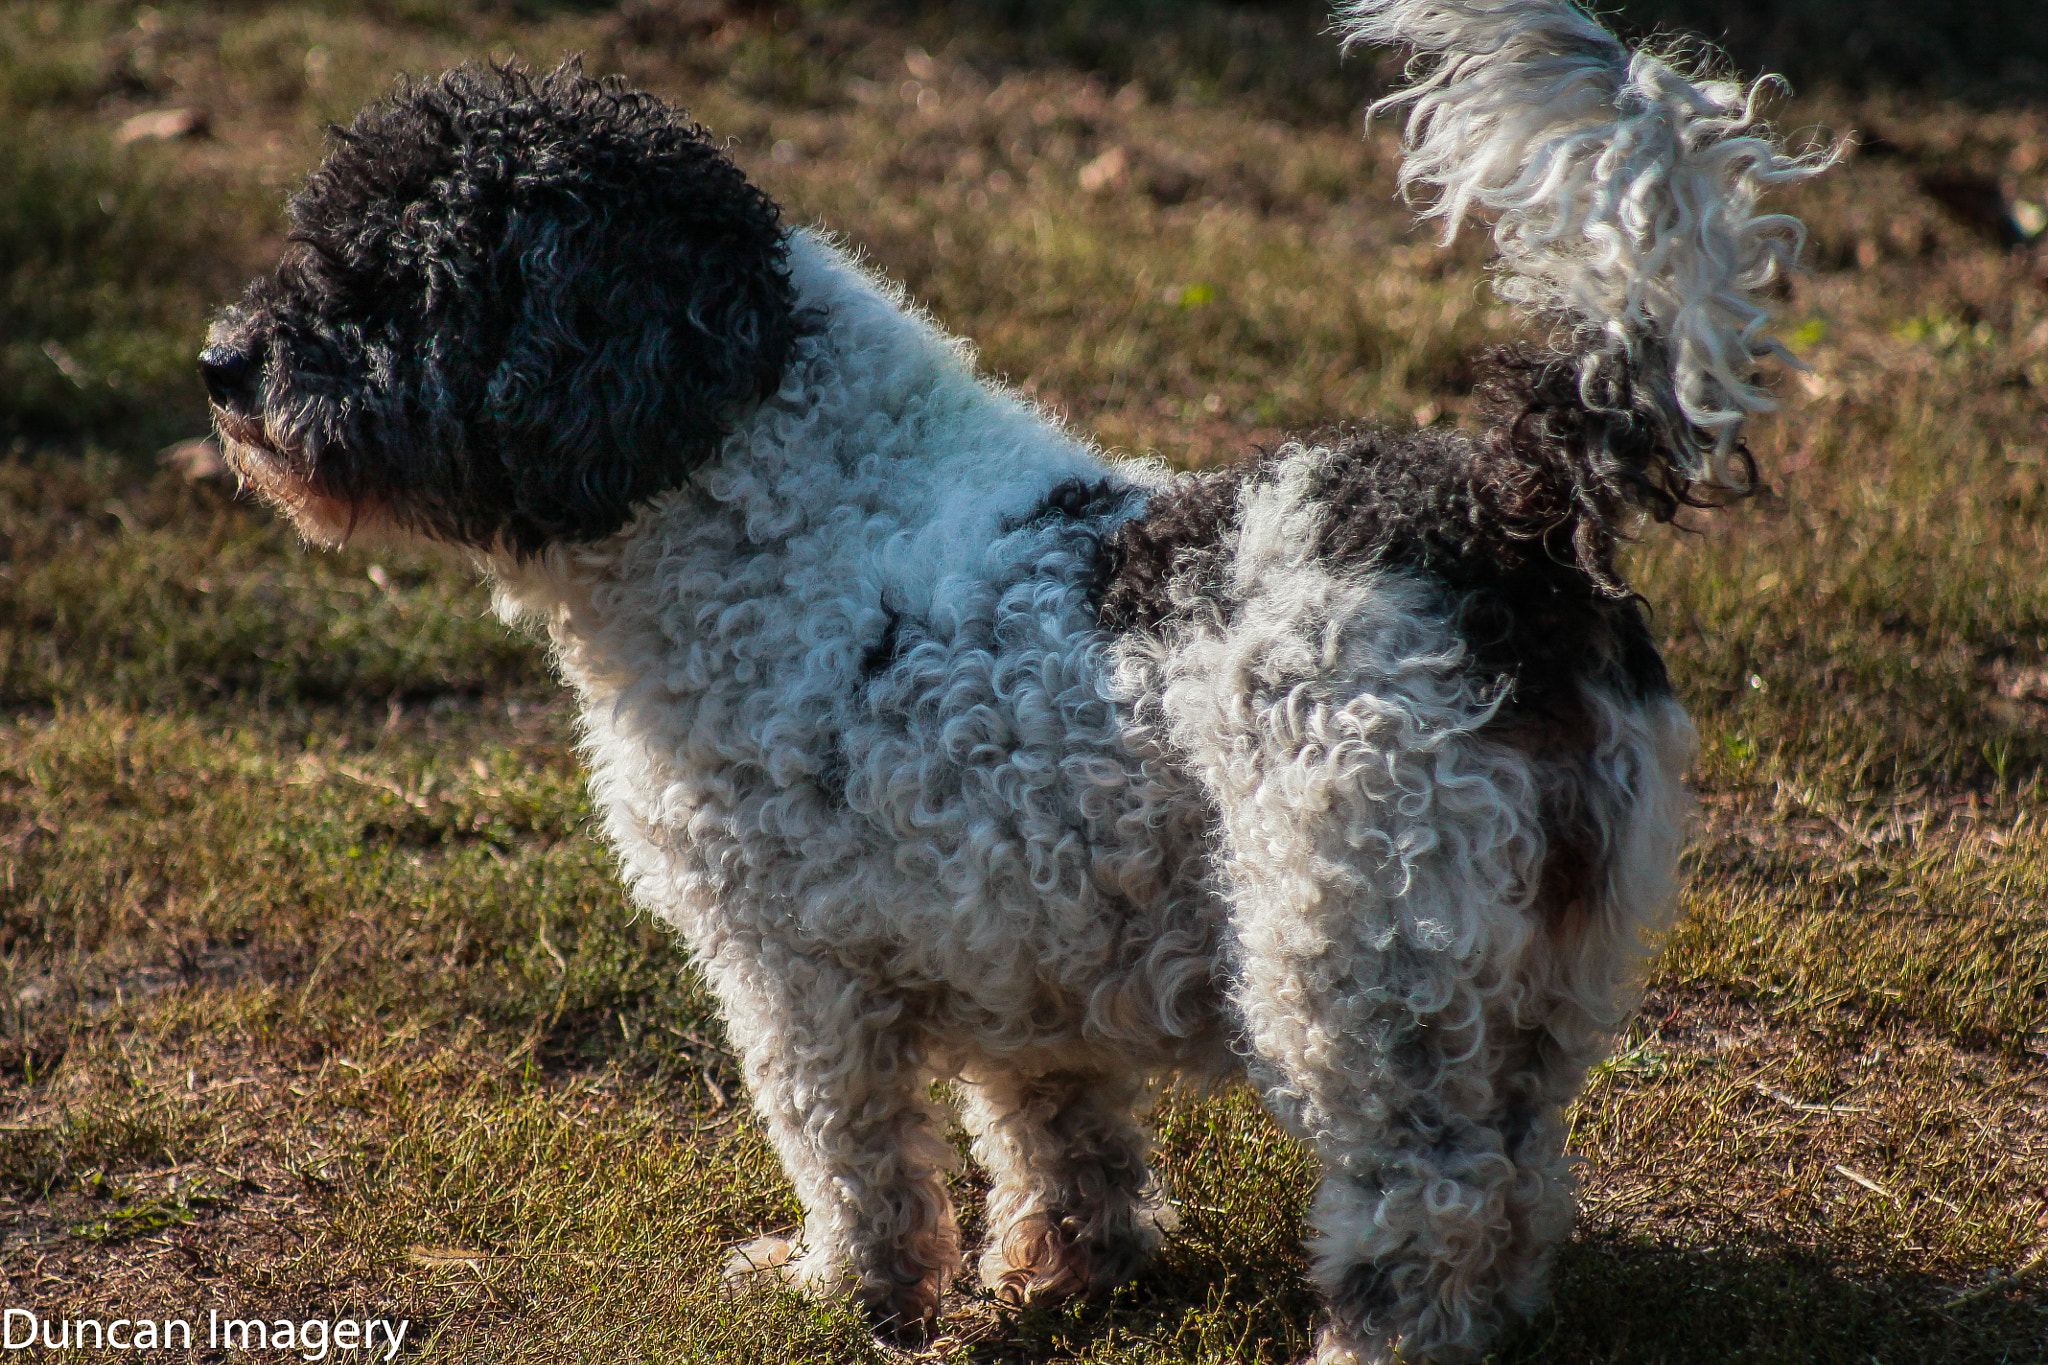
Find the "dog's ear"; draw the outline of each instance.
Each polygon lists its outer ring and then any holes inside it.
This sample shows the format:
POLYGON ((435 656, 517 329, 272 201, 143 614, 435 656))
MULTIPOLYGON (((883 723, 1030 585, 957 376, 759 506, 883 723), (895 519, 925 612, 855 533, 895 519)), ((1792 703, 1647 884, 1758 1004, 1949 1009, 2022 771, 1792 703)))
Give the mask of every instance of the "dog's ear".
POLYGON ((296 423, 286 435, 322 492, 443 539, 526 554, 554 541, 590 541, 620 529, 644 500, 679 484, 717 449, 741 414, 776 389, 798 331, 779 212, 705 132, 653 96, 585 77, 573 61, 537 80, 516 67, 462 67, 363 111, 290 207, 301 254, 249 303, 270 320, 270 408, 296 423))
POLYGON ((522 531, 548 538, 588 539, 621 526, 633 504, 676 483, 715 450, 737 415, 777 387, 794 332, 785 245, 775 208, 699 128, 681 124, 653 99, 591 81, 567 67, 535 84, 536 102, 550 112, 541 138, 521 131, 529 164, 514 175, 495 241, 487 244, 489 289, 471 303, 475 324, 491 333, 491 365, 483 386, 481 434, 504 462, 522 531))

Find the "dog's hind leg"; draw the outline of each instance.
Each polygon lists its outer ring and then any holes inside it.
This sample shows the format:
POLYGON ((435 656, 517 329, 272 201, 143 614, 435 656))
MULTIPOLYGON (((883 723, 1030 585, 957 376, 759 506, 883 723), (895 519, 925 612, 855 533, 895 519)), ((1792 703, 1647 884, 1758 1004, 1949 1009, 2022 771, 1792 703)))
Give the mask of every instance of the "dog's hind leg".
MULTIPOLYGON (((913 1340, 935 1324, 941 1295, 959 1260, 959 1235, 945 1175, 957 1162, 942 1134, 920 1042, 900 1000, 875 995, 870 985, 820 958, 785 955, 774 962, 714 963, 710 975, 726 1007, 729 1032, 742 1054, 753 1099, 805 1212, 801 1256, 783 1266, 787 1249, 749 1248, 749 1260, 814 1295, 850 1292, 883 1332, 913 1340)), ((736 1261, 728 1277, 750 1268, 736 1261)))
POLYGON ((1324 1170, 1311 1216, 1311 1272, 1329 1306, 1318 1365, 1404 1360, 1442 1364, 1479 1358, 1505 1320, 1526 1315, 1542 1300, 1550 1260, 1572 1219, 1561 1110, 1602 1048, 1643 950, 1641 930, 1665 905, 1679 828, 1681 740, 1609 756, 1617 773, 1585 904, 1557 919, 1543 900, 1549 841, 1544 774, 1525 752, 1481 726, 1434 728, 1392 690, 1349 703, 1267 710, 1265 749, 1237 748, 1247 779, 1220 788, 1226 880, 1232 900, 1234 994, 1255 1078, 1272 1106, 1314 1145, 1324 1170))
MULTIPOLYGON (((1282 943, 1289 928, 1247 923, 1243 932, 1241 1006, 1254 1052, 1254 1073, 1270 1105, 1315 1146, 1323 1172, 1310 1217, 1311 1275, 1325 1297, 1329 1320, 1318 1342, 1318 1365, 1402 1359, 1443 1363, 1478 1358, 1505 1313, 1527 1309, 1539 1293, 1542 1262, 1569 1224, 1568 1192, 1555 1183, 1554 1118, 1527 1086, 1501 1084, 1527 1064, 1532 1038, 1484 1000, 1493 973, 1485 960, 1399 939, 1383 946, 1345 935, 1303 954, 1282 943)), ((1248 908, 1253 921, 1271 907, 1248 908)))
POLYGON ((1135 1112, 1150 1090, 1138 1077, 1062 1071, 1031 1075, 994 1074, 972 1080, 966 1087, 965 1121, 974 1138, 974 1154, 993 1179, 988 1205, 988 1239, 980 1267, 983 1283, 1003 1301, 1016 1306, 1111 1287, 1129 1278, 1160 1244, 1166 1206, 1145 1159, 1150 1141, 1135 1112))
POLYGON ((1520 1315, 1533 1310, 1542 1294, 1552 1253, 1571 1223, 1573 1193, 1566 1154, 1564 1112, 1592 1066, 1609 1052, 1614 1032, 1635 1003, 1645 954, 1665 928, 1675 897, 1673 874, 1693 803, 1681 780, 1692 755, 1694 732, 1681 707, 1668 697, 1626 696, 1604 686, 1587 686, 1577 698, 1574 722, 1560 727, 1561 709, 1554 707, 1543 720, 1496 727, 1490 732, 1534 759, 1544 813, 1545 859, 1530 912, 1540 927, 1515 981, 1494 1081, 1505 1147, 1520 1176, 1507 1204, 1512 1236, 1503 1252, 1505 1304, 1520 1315))
POLYGON ((1516 1158, 1534 1121, 1527 1094, 1500 1085, 1505 1074, 1524 1068, 1529 1041, 1513 1025, 1519 977, 1537 936, 1524 889, 1542 859, 1537 804, 1526 761, 1454 725, 1431 733, 1390 694, 1334 705, 1271 708, 1255 723, 1266 743, 1229 745, 1234 773, 1217 768, 1223 871, 1230 906, 1232 991, 1253 1080, 1274 1112, 1317 1150, 1323 1173, 1310 1218, 1311 1275, 1325 1296, 1329 1321, 1319 1341, 1319 1365, 1394 1360, 1446 1362, 1477 1358, 1503 1313, 1529 1299, 1516 1244, 1553 1239, 1562 1228, 1517 1228, 1519 1206, 1559 1206, 1516 1158))
MULTIPOLYGON (((1213 801, 1218 820, 1217 867, 1230 910, 1226 963, 1249 1071, 1273 1110, 1314 1145, 1324 1172, 1311 1216, 1311 1271, 1329 1306, 1318 1355, 1325 1364, 1393 1360, 1445 1362, 1477 1358, 1503 1322, 1539 1299, 1547 1256, 1570 1220, 1555 1111, 1588 1055, 1551 1056, 1551 940, 1538 906, 1547 849, 1543 764, 1498 732, 1501 708, 1424 582, 1390 574, 1337 577, 1310 557, 1311 535, 1268 535, 1259 500, 1287 497, 1286 469, 1272 486, 1247 493, 1233 613, 1180 632, 1154 654, 1159 714, 1213 801)), ((1645 855, 1664 860, 1663 888, 1675 849, 1668 840, 1645 855)))

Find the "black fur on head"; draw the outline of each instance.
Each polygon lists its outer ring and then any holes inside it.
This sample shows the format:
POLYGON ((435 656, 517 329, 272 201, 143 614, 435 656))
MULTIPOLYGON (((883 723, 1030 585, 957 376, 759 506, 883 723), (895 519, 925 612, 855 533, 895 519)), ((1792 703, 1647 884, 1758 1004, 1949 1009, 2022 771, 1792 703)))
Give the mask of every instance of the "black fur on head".
POLYGON ((779 212, 700 127, 654 96, 584 76, 574 60, 539 78, 516 66, 462 66, 433 81, 405 84, 357 117, 289 205, 292 246, 281 265, 215 324, 202 364, 224 430, 277 461, 313 495, 445 540, 526 554, 554 541, 590 541, 620 529, 644 499, 675 486, 714 452, 741 413, 776 389, 798 330, 779 212))

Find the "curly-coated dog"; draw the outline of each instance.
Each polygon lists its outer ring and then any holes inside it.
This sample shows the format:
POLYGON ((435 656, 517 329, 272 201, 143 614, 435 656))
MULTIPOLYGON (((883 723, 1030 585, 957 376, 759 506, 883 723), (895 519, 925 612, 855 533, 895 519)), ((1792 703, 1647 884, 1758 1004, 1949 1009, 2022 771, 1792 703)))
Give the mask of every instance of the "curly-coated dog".
POLYGON ((1761 408, 1762 292, 1797 249, 1798 225, 1754 210, 1759 192, 1818 167, 1780 154, 1753 120, 1754 93, 1627 50, 1565 0, 1357 0, 1341 13, 1350 38, 1416 48, 1404 172, 1451 231, 1472 210, 1495 215, 1504 291, 1553 328, 1550 343, 1494 353, 1472 430, 1361 431, 1192 475, 1107 459, 1036 408, 975 374, 969 352, 825 239, 787 228, 709 136, 656 98, 580 75, 465 67, 366 109, 291 203, 291 249, 213 328, 201 365, 235 469, 318 543, 403 532, 471 548, 507 617, 539 622, 579 699, 594 794, 636 900, 679 930, 721 1003, 759 1111, 806 1211, 800 1247, 756 1245, 753 1259, 813 1293, 852 1292, 881 1325, 925 1329, 961 1256, 933 1078, 953 1079, 991 1189, 982 1282, 1013 1303, 1117 1283, 1158 1245, 1169 1219, 1139 1119, 1155 1077, 1242 1071, 1323 1161, 1309 1246, 1328 1309, 1319 1360, 1464 1359, 1535 1302, 1572 1209, 1560 1111, 1606 1044, 1672 894, 1691 732, 1613 553, 1629 526, 1747 477, 1739 426, 1761 408))

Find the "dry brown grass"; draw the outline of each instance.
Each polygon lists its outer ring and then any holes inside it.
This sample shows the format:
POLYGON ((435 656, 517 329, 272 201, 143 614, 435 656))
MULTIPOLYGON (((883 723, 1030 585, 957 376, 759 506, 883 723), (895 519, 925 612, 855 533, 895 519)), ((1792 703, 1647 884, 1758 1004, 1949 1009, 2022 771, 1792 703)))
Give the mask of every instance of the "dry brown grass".
MULTIPOLYGON (((1484 288, 1478 244, 1437 252, 1392 201, 1389 134, 1355 129, 1374 69, 1338 69, 1302 11, 1190 5, 1145 23, 958 27, 933 8, 641 5, 618 9, 379 5, 0 5, 0 271, 13 321, 0 349, 0 783, 0 1270, 6 1302, 53 1314, 400 1315, 440 1359, 866 1360, 880 1354, 848 1314, 773 1297, 725 1302, 707 1281, 725 1243, 796 1220, 704 997, 661 933, 631 915, 591 834, 565 712, 534 649, 482 620, 482 594, 433 554, 307 556, 258 509, 151 465, 154 447, 202 426, 187 366, 206 304, 274 247, 276 198, 318 153, 319 131, 389 79, 472 55, 572 50, 692 104, 797 217, 844 232, 1006 375, 1109 444, 1201 463, 1328 422, 1458 418, 1472 350, 1511 326, 1484 288), (114 148, 124 118, 168 106, 205 109, 210 138, 114 148)), ((2048 740, 2048 590, 2048 304, 2041 259, 1943 204, 2048 202, 2048 113, 1872 96, 1795 104, 1785 121, 1880 135, 1794 206, 1814 224, 1816 270, 1783 305, 1788 328, 1816 363, 1757 442, 1773 493, 1644 542, 1635 567, 1702 730, 1702 814, 1686 908, 1639 1021, 1575 1110, 1587 1209, 1560 1271, 1558 1301, 1502 1358, 1586 1361, 2038 1361, 2048 1331, 2048 740)), ((985 1361, 1286 1360, 1304 1348, 1311 1307, 1295 1246, 1310 1167, 1241 1093, 1165 1096, 1157 1120, 1183 1226, 1157 1268, 1107 1302, 1010 1318, 963 1294, 937 1356, 985 1361)))

